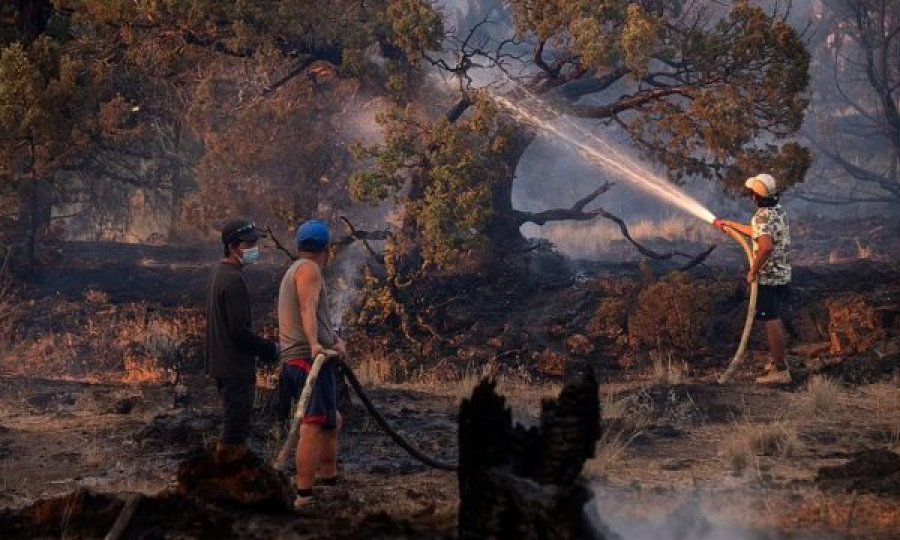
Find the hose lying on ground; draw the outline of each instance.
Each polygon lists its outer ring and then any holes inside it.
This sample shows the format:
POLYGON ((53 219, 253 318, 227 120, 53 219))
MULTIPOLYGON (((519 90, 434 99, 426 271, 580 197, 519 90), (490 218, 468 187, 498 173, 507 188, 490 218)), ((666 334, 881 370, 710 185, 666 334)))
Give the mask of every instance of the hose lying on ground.
POLYGON ((279 470, 285 470, 290 460, 299 438, 298 429, 307 409, 312 390, 322 365, 327 361, 338 361, 341 368, 346 378, 368 411, 379 425, 395 443, 408 452, 412 457, 433 468, 449 471, 457 470, 457 465, 438 460, 428 456, 408 441, 394 429, 377 409, 364 391, 361 384, 350 366, 333 351, 328 351, 328 354, 320 354, 316 356, 301 393, 288 435, 281 449, 272 463, 273 467, 279 470))
POLYGON ((374 405, 366 394, 355 374, 347 363, 342 358, 338 360, 347 380, 374 419, 389 436, 396 443, 405 450, 413 457, 425 464, 434 468, 449 471, 456 471, 457 465, 437 460, 425 454, 409 442, 392 427, 380 412, 376 409, 374 405))
MULTIPOLYGON (((743 358, 752 328, 756 307, 758 292, 758 284, 756 279, 751 284, 749 297, 748 308, 742 333, 739 345, 727 369, 718 379, 718 384, 724 384, 728 380, 735 370, 740 364, 743 358)), ((726 226, 723 231, 738 243, 744 251, 748 259, 748 263, 752 266, 753 262, 753 253, 751 248, 745 237, 735 230, 726 226)))

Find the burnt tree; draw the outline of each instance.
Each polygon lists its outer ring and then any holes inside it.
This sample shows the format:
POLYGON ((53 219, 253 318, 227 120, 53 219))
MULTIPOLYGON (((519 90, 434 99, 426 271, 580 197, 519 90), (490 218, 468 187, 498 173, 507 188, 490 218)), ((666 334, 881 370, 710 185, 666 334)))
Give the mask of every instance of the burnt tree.
POLYGON ((564 387, 558 400, 544 402, 539 425, 528 429, 512 424, 511 415, 504 398, 495 393, 495 384, 487 379, 478 385, 470 398, 463 401, 459 416, 459 466, 458 471, 460 502, 458 527, 460 539, 504 538, 517 539, 536 539, 615 538, 610 533, 594 529, 583 514, 584 505, 591 499, 590 489, 579 476, 585 462, 593 456, 599 429, 600 408, 596 381, 590 369, 581 369, 574 374, 564 387))

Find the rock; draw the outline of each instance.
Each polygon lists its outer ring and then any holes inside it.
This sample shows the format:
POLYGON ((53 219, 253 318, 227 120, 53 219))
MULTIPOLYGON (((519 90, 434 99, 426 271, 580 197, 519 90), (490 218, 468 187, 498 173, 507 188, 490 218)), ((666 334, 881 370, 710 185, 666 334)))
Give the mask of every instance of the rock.
POLYGON ((293 493, 288 479, 251 452, 225 459, 213 452, 205 451, 196 454, 181 464, 177 475, 178 493, 187 497, 191 497, 219 505, 232 505, 252 508, 262 511, 291 511, 293 503, 293 493))

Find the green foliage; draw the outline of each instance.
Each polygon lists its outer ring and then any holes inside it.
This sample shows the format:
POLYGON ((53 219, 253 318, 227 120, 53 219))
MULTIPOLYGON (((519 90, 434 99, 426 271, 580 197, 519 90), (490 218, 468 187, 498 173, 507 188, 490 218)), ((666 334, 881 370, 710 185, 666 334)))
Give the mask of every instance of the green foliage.
POLYGON ((443 23, 440 15, 429 1, 423 0, 388 0, 384 21, 391 31, 390 42, 405 52, 411 60, 416 61, 421 60, 423 51, 439 49, 444 35, 443 23))
POLYGON ((385 130, 385 144, 368 148, 358 148, 355 155, 370 162, 371 168, 354 174, 351 178, 351 191, 357 199, 373 202, 400 195, 402 187, 412 184, 402 201, 405 219, 420 237, 419 245, 424 259, 424 267, 449 268, 459 262, 462 256, 476 252, 486 246, 485 230, 492 215, 492 190, 501 176, 497 161, 504 151, 508 127, 503 125, 491 101, 481 95, 469 115, 454 124, 444 118, 429 125, 419 119, 409 106, 396 105, 378 118, 385 130))
POLYGON ((692 62, 697 84, 679 89, 680 100, 655 100, 643 107, 628 126, 637 141, 666 165, 675 179, 691 174, 717 175, 732 187, 734 177, 766 171, 786 170, 790 175, 778 178, 786 186, 801 181, 809 162, 808 154, 792 142, 782 148, 775 144, 758 145, 757 141, 769 135, 777 139, 789 138, 799 130, 808 101, 806 94, 810 57, 799 36, 785 22, 772 18, 759 8, 740 3, 710 31, 696 29, 685 34, 677 45, 692 62), (794 156, 800 160, 787 167, 783 160, 794 156))
POLYGON ((569 59, 557 65, 568 73, 581 73, 593 68, 604 74, 616 69, 624 70, 637 85, 635 89, 610 101, 609 107, 586 108, 584 116, 614 119, 627 128, 636 143, 666 166, 675 182, 691 175, 718 177, 729 187, 739 173, 780 170, 788 175, 781 179, 787 186, 802 180, 810 157, 789 139, 798 131, 806 109, 810 57, 800 36, 784 20, 744 1, 735 2, 725 16, 717 19, 697 3, 683 10, 680 2, 609 0, 593 2, 574 0, 508 0, 520 37, 532 36, 554 47, 553 58, 569 59), (772 138, 775 142, 759 143, 772 138))
POLYGON ((173 209, 174 222, 186 203, 185 218, 203 228, 236 213, 278 218, 288 223, 343 202, 348 155, 335 121, 360 89, 377 94, 393 87, 400 95, 412 86, 411 68, 426 48, 435 47, 444 32, 438 15, 428 2, 412 0, 336 1, 301 0, 55 0, 45 35, 23 46, 14 7, 0 6, 0 46, 4 75, 0 83, 0 112, 3 131, 12 135, 0 141, 0 178, 7 189, 26 178, 39 177, 53 183, 58 202, 96 196, 127 213, 127 197, 136 189, 173 209), (23 155, 23 141, 37 141, 33 155, 23 155))
POLYGON ((27 47, 17 42, 0 51, 0 134, 0 180, 9 187, 20 184, 23 180, 42 178, 51 173, 84 146, 83 133, 91 124, 79 125, 92 104, 88 96, 87 81, 83 79, 79 64, 67 56, 61 56, 57 44, 48 38, 40 38, 27 47))
POLYGON ((650 61, 659 48, 661 21, 657 18, 649 16, 636 4, 630 4, 627 9, 627 16, 623 26, 621 42, 624 65, 638 78, 647 74, 650 61))

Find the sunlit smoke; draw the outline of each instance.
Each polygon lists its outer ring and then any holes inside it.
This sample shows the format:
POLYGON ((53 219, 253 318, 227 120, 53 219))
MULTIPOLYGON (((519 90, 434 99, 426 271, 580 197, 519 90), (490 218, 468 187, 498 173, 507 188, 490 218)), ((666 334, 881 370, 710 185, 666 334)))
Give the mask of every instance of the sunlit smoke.
POLYGON ((622 153, 594 134, 588 131, 569 119, 536 96, 530 95, 520 103, 515 103, 506 97, 494 95, 493 100, 520 120, 529 124, 540 130, 553 135, 574 146, 585 159, 600 166, 610 173, 647 193, 676 206, 704 221, 712 223, 715 217, 706 207, 674 185, 622 153), (534 110, 533 106, 525 105, 525 101, 533 102, 545 114, 549 113, 550 118, 543 118, 534 110))

